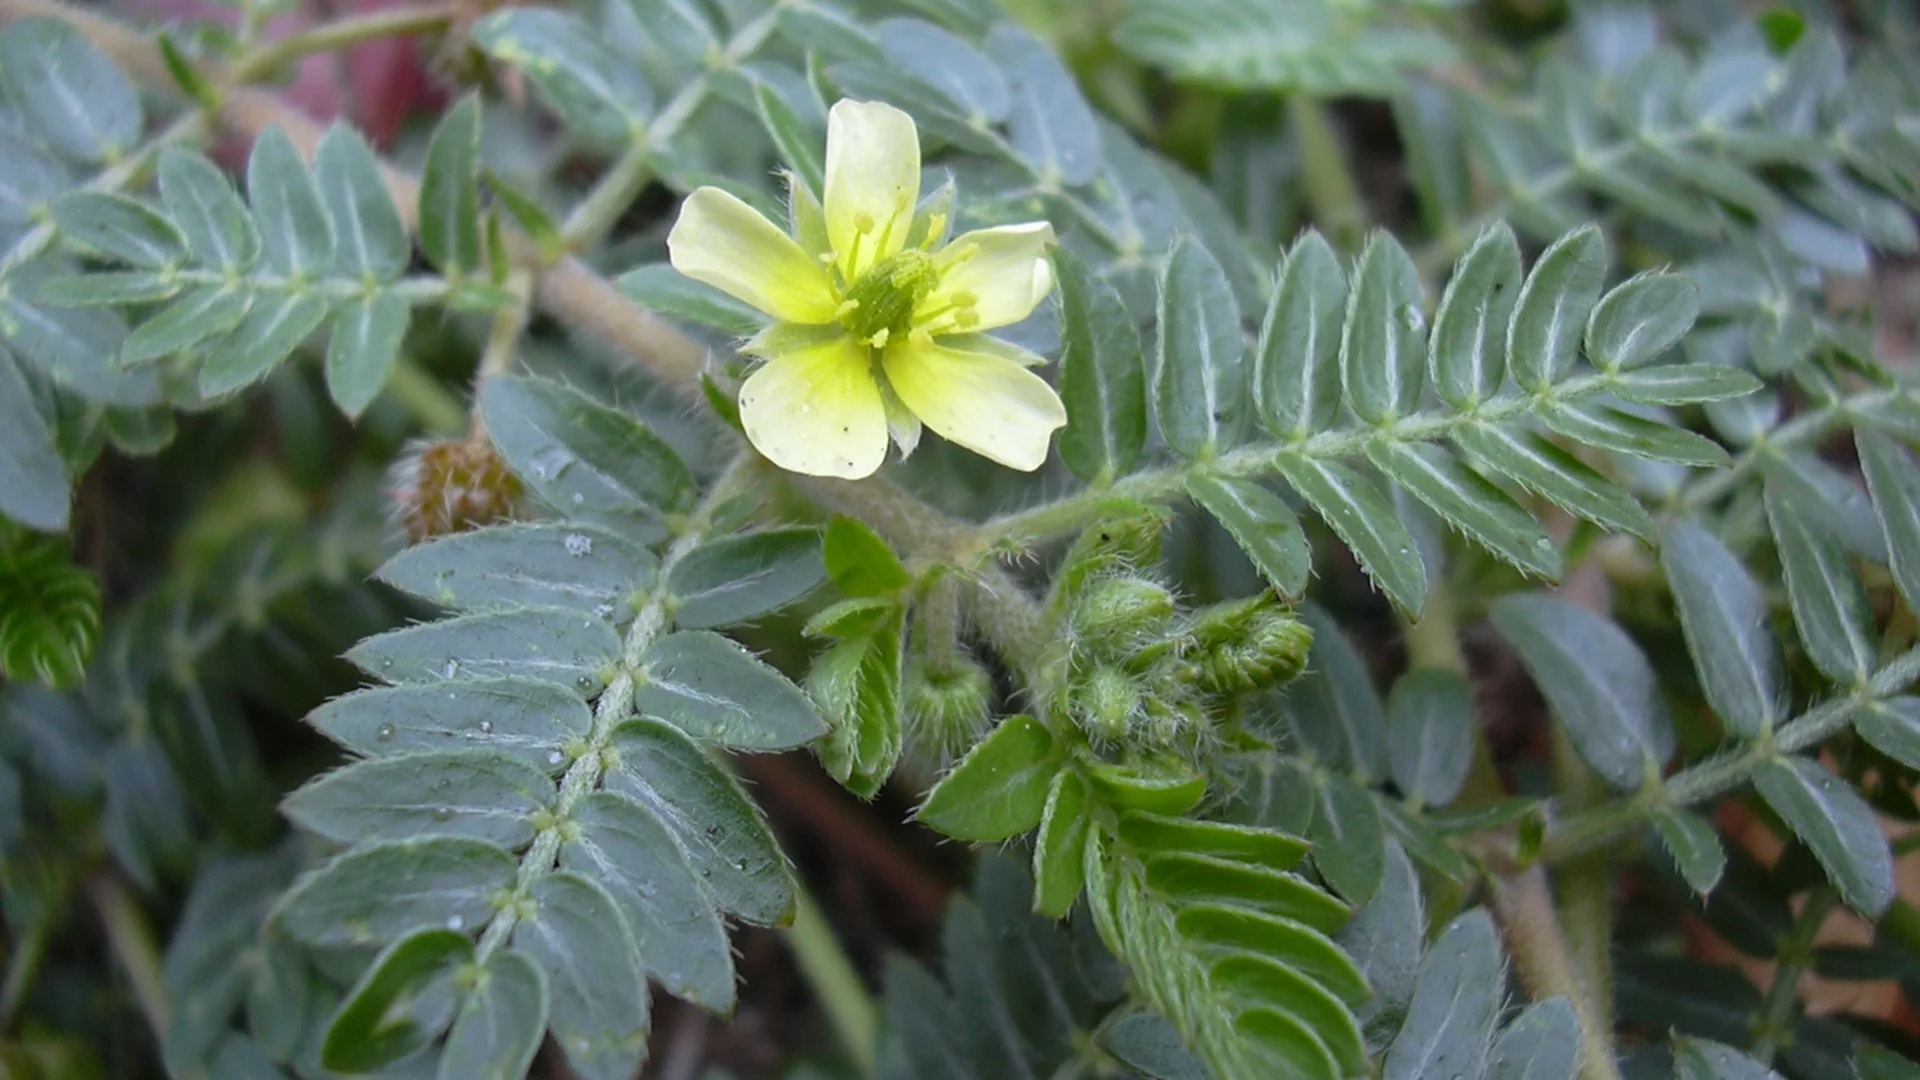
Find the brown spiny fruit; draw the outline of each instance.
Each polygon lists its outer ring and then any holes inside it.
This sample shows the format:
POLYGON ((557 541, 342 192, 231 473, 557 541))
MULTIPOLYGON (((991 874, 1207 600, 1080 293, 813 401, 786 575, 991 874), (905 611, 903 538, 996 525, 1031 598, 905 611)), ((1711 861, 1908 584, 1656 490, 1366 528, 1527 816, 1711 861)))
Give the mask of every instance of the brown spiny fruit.
POLYGON ((490 442, 483 435, 465 440, 438 440, 421 442, 400 457, 394 466, 392 492, 398 517, 410 544, 511 518, 524 489, 490 442))

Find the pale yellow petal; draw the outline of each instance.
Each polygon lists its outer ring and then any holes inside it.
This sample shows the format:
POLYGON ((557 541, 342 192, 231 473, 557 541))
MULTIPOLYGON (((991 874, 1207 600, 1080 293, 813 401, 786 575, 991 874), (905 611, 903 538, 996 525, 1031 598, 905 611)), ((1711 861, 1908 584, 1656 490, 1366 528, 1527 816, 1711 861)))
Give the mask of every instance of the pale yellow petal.
POLYGON ((712 286, 776 318, 790 322, 816 324, 832 321, 837 306, 825 268, 782 230, 743 201, 719 188, 701 187, 688 196, 668 237, 671 264, 682 274, 712 286))
POLYGON ((843 276, 850 285, 876 263, 901 250, 909 233, 920 184, 920 150, 914 121, 905 112, 883 103, 842 100, 830 109, 826 150, 823 200, 828 236, 843 276))
POLYGON ((1054 243, 1054 232, 1050 224, 1042 222, 978 230, 961 235, 935 254, 935 266, 940 275, 939 285, 916 307, 915 326, 925 325, 933 332, 985 330, 1025 320, 1052 289, 1053 279, 1046 249, 1054 243))
POLYGON ((1051 385, 1018 363, 996 353, 969 351, 936 341, 897 343, 884 351, 884 370, 894 392, 930 429, 957 444, 1011 468, 1031 472, 1046 461, 1052 432, 1066 424, 1065 409, 1051 385))
POLYGON ((880 387, 872 372, 868 348, 844 336, 824 343, 782 353, 750 375, 741 388, 739 400, 741 421, 749 440, 760 453, 783 469, 809 475, 858 479, 873 474, 884 461, 890 433, 880 387))

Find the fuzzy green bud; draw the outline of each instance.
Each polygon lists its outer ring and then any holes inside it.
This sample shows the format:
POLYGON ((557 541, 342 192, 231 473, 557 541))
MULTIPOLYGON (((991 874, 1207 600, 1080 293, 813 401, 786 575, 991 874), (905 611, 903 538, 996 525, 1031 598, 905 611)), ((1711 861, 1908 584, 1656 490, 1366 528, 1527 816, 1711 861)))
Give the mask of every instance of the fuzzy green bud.
POLYGON ((905 668, 905 720, 910 738, 918 750, 932 757, 942 768, 979 740, 988 730, 994 696, 994 683, 988 671, 971 656, 948 659, 936 664, 915 656, 905 668))
POLYGON ((1093 669, 1075 690, 1074 715, 1089 736, 1099 740, 1114 742, 1125 740, 1142 711, 1142 691, 1135 677, 1115 667, 1102 665, 1093 669))
POLYGON ((1050 606, 1057 610, 1072 604, 1082 590, 1104 575, 1117 572, 1146 570, 1157 566, 1161 559, 1161 540, 1168 521, 1165 509, 1120 500, 1113 515, 1086 528, 1065 557, 1057 574, 1050 606))
POLYGON ((1193 626, 1193 652, 1189 655, 1198 687, 1207 692, 1227 694, 1239 693, 1283 683, 1297 677, 1305 666, 1312 639, 1312 629, 1271 597, 1263 596, 1247 601, 1233 601, 1211 607, 1197 614, 1193 626))
POLYGON ((1158 581, 1130 574, 1104 577, 1086 586, 1068 613, 1071 632, 1088 652, 1111 656, 1126 653, 1141 636, 1163 628, 1176 612, 1177 604, 1172 592, 1158 581))

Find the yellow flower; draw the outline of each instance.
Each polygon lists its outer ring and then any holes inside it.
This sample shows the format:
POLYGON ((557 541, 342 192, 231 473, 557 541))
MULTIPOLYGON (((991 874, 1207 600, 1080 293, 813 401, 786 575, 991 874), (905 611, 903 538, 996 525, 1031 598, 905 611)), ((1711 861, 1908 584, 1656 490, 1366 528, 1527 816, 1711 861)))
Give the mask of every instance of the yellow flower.
POLYGON ((937 195, 916 213, 920 183, 920 155, 916 129, 908 114, 885 104, 842 100, 829 111, 823 199, 815 201, 803 183, 791 182, 795 238, 737 198, 714 187, 702 187, 688 196, 668 239, 672 265, 683 275, 707 283, 774 317, 775 323, 743 345, 742 352, 765 360, 743 383, 739 401, 743 427, 756 449, 782 468, 805 474, 858 479, 876 472, 885 457, 890 434, 910 454, 924 425, 957 444, 1011 468, 1032 471, 1045 461, 1052 432, 1066 423, 1065 409, 1050 385, 1027 369, 1042 358, 980 332, 1024 320, 1052 289, 1053 279, 1045 251, 1055 238, 1045 222, 977 230, 946 243, 946 203, 937 195))

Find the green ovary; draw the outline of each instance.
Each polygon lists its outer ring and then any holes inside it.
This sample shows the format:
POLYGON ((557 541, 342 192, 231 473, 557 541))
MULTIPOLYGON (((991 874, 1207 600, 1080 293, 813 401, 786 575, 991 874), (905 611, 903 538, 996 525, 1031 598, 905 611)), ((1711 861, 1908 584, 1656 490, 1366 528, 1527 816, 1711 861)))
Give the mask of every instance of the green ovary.
POLYGON ((906 249, 876 265, 858 280, 846 294, 851 307, 841 318, 842 325, 857 339, 870 341, 905 335, 911 328, 914 309, 938 284, 939 276, 931 256, 921 251, 906 249))

